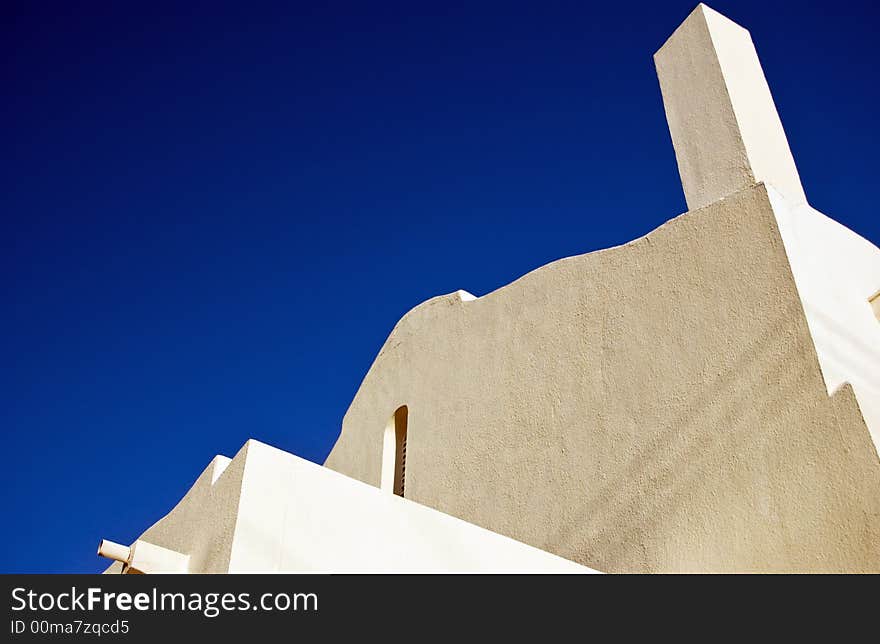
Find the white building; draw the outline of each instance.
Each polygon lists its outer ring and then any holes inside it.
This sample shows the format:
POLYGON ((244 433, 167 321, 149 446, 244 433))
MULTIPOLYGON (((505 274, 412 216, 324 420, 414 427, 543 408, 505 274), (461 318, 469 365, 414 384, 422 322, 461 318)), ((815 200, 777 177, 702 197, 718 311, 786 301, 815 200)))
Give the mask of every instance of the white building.
POLYGON ((551 263, 480 299, 461 291, 428 300, 405 315, 394 328, 345 415, 342 432, 324 468, 250 440, 232 461, 218 456, 175 509, 145 533, 134 547, 106 551, 141 571, 588 571, 880 571, 880 249, 810 207, 749 33, 704 5, 699 5, 654 56, 689 211, 630 244, 551 263))

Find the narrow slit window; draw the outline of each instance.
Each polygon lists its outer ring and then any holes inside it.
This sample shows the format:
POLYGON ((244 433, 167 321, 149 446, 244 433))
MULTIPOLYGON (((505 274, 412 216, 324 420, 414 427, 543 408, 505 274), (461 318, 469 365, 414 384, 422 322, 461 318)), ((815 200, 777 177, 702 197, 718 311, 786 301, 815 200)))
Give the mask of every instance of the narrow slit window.
POLYGON ((405 496, 408 413, 408 408, 404 405, 396 410, 387 423, 384 434, 381 479, 381 489, 391 492, 399 496, 405 496))
POLYGON ((880 321, 880 290, 869 299, 869 300, 876 318, 880 321))

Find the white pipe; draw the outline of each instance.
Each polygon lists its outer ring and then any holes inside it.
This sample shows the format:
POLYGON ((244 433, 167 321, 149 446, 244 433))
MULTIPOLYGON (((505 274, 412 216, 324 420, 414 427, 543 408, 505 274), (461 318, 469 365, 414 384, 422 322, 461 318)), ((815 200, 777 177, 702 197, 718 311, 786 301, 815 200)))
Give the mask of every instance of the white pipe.
POLYGON ((102 540, 99 545, 97 553, 100 556, 104 557, 125 563, 130 563, 132 551, 130 547, 107 540, 102 540))

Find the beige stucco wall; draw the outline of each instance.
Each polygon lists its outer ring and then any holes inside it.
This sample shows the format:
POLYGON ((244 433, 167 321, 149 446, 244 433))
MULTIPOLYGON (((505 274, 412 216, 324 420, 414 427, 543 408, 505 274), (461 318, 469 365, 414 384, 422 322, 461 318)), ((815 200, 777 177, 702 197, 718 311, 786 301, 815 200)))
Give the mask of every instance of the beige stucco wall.
POLYGON ((739 25, 703 4, 699 4, 656 53, 654 58, 666 113, 686 200, 690 211, 699 208, 760 182, 772 185, 793 204, 804 203, 806 199, 781 121, 749 32, 739 25))
MULTIPOLYGON (((144 532, 138 539, 189 556, 190 570, 206 573, 223 573, 227 572, 232 549, 247 450, 246 444, 233 460, 218 454, 200 475, 187 493, 173 509, 144 532)), ((113 563, 106 572, 117 573, 123 569, 120 563, 113 563)))
POLYGON ((624 246, 554 262, 486 296, 466 301, 457 294, 432 299, 409 312, 394 328, 345 415, 341 436, 327 460, 327 466, 378 486, 383 432, 389 417, 400 405, 408 405, 407 498, 603 571, 880 571, 880 463, 850 386, 845 385, 829 398, 767 191, 760 185, 670 221, 647 236, 624 246))

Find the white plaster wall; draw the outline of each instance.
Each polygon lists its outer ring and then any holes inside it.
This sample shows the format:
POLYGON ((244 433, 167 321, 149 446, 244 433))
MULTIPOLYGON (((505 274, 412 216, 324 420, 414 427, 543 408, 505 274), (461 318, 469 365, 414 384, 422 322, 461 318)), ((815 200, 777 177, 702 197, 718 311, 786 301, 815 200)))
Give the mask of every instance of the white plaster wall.
MULTIPOLYGON (((762 182, 773 186, 793 203, 804 203, 806 199, 794 159, 773 98, 749 31, 711 8, 701 4, 701 9, 712 37, 713 47, 723 75, 727 93, 730 99, 747 155, 756 183, 762 182)), ((708 148, 712 145, 711 139, 698 143, 708 148)))
MULTIPOLYGON (((249 440, 232 460, 218 455, 178 504, 138 539, 189 556, 189 573, 296 572, 353 573, 433 572, 482 573, 594 573, 591 569, 386 492, 257 441, 249 440)), ((107 573, 121 573, 122 566, 116 562, 107 569, 107 573)))
POLYGON ((252 439, 247 445, 247 458, 229 572, 328 572, 373 573, 414 572, 573 573, 596 572, 582 566, 381 490, 252 439))
POLYGON ((777 191, 770 187, 769 194, 818 357, 828 392, 833 393, 846 383, 851 383, 876 448, 880 449, 880 322, 875 316, 869 300, 880 288, 880 249, 847 228, 806 204, 793 205, 777 191))

